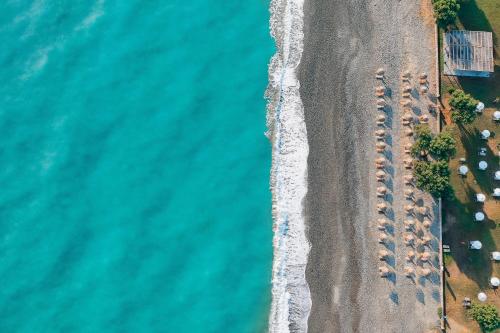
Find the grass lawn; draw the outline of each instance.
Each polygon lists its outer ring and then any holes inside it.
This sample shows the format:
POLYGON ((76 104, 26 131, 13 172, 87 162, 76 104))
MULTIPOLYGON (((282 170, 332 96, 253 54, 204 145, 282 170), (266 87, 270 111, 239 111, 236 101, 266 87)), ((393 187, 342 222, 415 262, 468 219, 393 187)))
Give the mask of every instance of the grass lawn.
POLYGON ((451 249, 451 255, 445 259, 446 266, 449 273, 446 286, 447 315, 473 331, 476 326, 473 322, 467 319, 461 305, 463 298, 467 296, 475 300, 478 291, 486 291, 489 297, 488 302, 495 303, 500 310, 500 296, 495 293, 489 285, 489 281, 492 276, 500 277, 500 263, 495 263, 490 260, 490 252, 500 249, 500 201, 491 196, 494 187, 500 187, 500 181, 494 181, 494 172, 500 169, 499 164, 498 147, 500 143, 500 124, 495 124, 492 120, 493 108, 488 110, 471 125, 461 129, 451 124, 450 129, 457 141, 457 154, 454 159, 450 161, 451 179, 454 195, 444 201, 444 210, 443 243, 449 245, 451 249), (466 159, 466 164, 470 170, 466 177, 460 176, 457 171, 462 157, 466 159), (483 245, 482 251, 470 251, 467 245, 469 240, 480 240, 483 245), (484 129, 488 129, 496 135, 487 141, 480 138, 480 131, 484 129), (483 211, 487 217, 484 222, 474 222, 473 217, 476 211, 483 211), (477 203, 475 199, 475 193, 484 193, 487 199, 484 204, 477 203), (490 165, 486 171, 479 171, 478 164, 482 159, 490 165), (487 156, 478 156, 478 147, 487 147, 487 156))
MULTIPOLYGON (((444 214, 443 243, 450 245, 451 254, 446 256, 444 261, 447 269, 445 291, 447 315, 449 324, 448 332, 480 332, 479 326, 467 316, 466 312, 462 307, 462 299, 467 296, 477 303, 476 295, 480 291, 485 291, 488 296, 487 302, 495 304, 500 311, 500 290, 495 291, 489 286, 489 281, 492 276, 500 277, 500 263, 491 262, 489 255, 491 251, 500 250, 500 202, 492 197, 493 188, 500 187, 500 181, 494 181, 493 177, 494 171, 500 170, 499 148, 500 142, 500 124, 495 124, 492 120, 492 114, 495 109, 500 109, 500 105, 493 102, 496 97, 500 97, 500 49, 499 45, 500 27, 500 0, 466 0, 462 5, 457 24, 458 29, 492 31, 495 45, 495 73, 489 78, 468 78, 448 76, 442 76, 442 99, 446 107, 448 96, 447 91, 449 87, 460 88, 486 104, 486 110, 473 124, 460 129, 454 124, 448 125, 457 140, 457 155, 450 161, 451 181, 454 191, 452 198, 443 201, 444 214), (458 175, 457 171, 461 157, 466 158, 466 164, 471 172, 464 178, 458 175), (484 247, 479 251, 471 251, 466 247, 469 240, 480 240, 484 247), (483 222, 473 222, 473 214, 478 211, 484 211, 488 219, 483 222), (487 141, 480 139, 480 130, 489 129, 495 135, 487 141), (475 193, 483 192, 487 197, 485 205, 475 202, 475 193), (479 160, 485 160, 489 166, 485 172, 478 169, 479 160), (487 155, 483 157, 478 155, 478 150, 481 146, 487 148, 487 155)), ((450 123, 449 113, 444 112, 448 124, 450 123)))

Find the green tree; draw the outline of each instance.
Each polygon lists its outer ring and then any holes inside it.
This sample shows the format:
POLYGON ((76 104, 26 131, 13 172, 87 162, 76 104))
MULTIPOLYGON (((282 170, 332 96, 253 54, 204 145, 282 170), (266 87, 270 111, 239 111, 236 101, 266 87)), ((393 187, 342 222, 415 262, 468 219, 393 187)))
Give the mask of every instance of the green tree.
POLYGON ((488 304, 473 304, 469 312, 473 319, 476 320, 483 330, 492 331, 500 327, 500 320, 497 309, 494 305, 488 304))
POLYGON ((452 92, 449 103, 452 108, 452 118, 454 122, 461 124, 470 124, 475 120, 476 116, 476 112, 475 112, 478 101, 472 98, 470 94, 466 94, 463 90, 458 89, 452 92))
POLYGON ((446 160, 455 155, 456 151, 456 142, 449 130, 445 130, 432 139, 429 146, 429 150, 435 159, 446 160))
POLYGON ((439 25, 445 26, 454 22, 458 14, 459 8, 460 10, 460 5, 457 0, 433 0, 434 15, 439 25))
POLYGON ((433 162, 421 161, 417 161, 415 165, 414 172, 417 187, 437 197, 441 197, 448 193, 451 189, 449 180, 450 174, 446 161, 437 161, 433 162))
POLYGON ((426 156, 430 148, 431 143, 433 139, 433 135, 428 125, 420 124, 415 127, 415 136, 416 140, 412 147, 411 152, 412 156, 417 157, 426 156))

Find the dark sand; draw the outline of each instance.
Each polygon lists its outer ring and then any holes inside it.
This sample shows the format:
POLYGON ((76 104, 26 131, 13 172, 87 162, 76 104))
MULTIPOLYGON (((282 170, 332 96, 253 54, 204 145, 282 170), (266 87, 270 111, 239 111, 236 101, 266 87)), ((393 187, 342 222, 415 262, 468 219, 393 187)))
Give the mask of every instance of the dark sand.
MULTIPOLYGON (((432 72, 434 68, 433 25, 424 23, 420 1, 372 0, 306 0, 304 6, 304 49, 299 69, 300 92, 304 106, 310 151, 308 161, 308 193, 306 199, 305 212, 308 229, 307 234, 311 247, 306 273, 312 299, 312 308, 308 323, 308 332, 426 332, 436 327, 438 299, 435 295, 435 288, 417 286, 398 275, 392 282, 379 277, 377 252, 380 248, 376 241, 378 233, 373 223, 377 217, 373 160, 376 156, 374 151, 375 141, 374 137, 376 108, 374 103, 375 71, 379 66, 387 69, 388 83, 394 91, 393 122, 400 122, 396 105, 399 92, 399 77, 404 69, 432 72), (419 302, 417 295, 421 292, 423 296, 419 302)), ((400 182, 395 180, 392 189, 394 193, 402 191, 400 182)), ((401 254, 396 253, 397 268, 402 269, 401 254)), ((393 136, 397 142, 399 127, 395 126, 393 136)), ((394 195, 395 204, 403 199, 394 195)), ((400 157, 395 153, 395 163, 400 157)))

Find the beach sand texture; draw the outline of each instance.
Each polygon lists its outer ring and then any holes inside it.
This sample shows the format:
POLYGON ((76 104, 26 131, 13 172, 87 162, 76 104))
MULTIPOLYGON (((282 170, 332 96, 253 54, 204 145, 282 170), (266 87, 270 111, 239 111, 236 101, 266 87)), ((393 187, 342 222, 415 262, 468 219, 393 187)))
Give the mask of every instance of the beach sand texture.
MULTIPOLYGON (((408 68, 415 75, 421 72, 429 73, 430 91, 435 93, 435 60, 434 29, 428 2, 384 0, 306 0, 304 4, 304 48, 299 70, 300 93, 304 108, 309 147, 308 168, 308 191, 305 204, 307 234, 311 247, 306 272, 306 279, 310 287, 312 307, 308 322, 308 332, 430 332, 439 326, 438 309, 440 301, 437 254, 437 211, 435 202, 428 196, 416 193, 432 211, 433 227, 433 271, 431 279, 416 278, 412 281, 404 276, 405 256, 408 249, 403 243, 405 213, 403 207, 407 202, 403 196, 404 186, 402 178, 405 173, 402 166, 405 127, 401 123, 402 109, 400 105, 401 74, 408 68), (378 156, 375 151, 376 110, 374 88, 378 84, 373 75, 378 67, 386 68, 386 86, 390 88, 388 102, 389 152, 386 157, 390 162, 388 183, 390 212, 388 217, 394 226, 388 248, 394 258, 387 264, 395 273, 391 279, 379 278, 378 268, 381 264, 376 254, 383 247, 377 243, 378 232, 375 221, 379 216, 376 211, 377 201, 374 159, 378 156)), ((415 97, 415 113, 424 112, 426 99, 415 97)))

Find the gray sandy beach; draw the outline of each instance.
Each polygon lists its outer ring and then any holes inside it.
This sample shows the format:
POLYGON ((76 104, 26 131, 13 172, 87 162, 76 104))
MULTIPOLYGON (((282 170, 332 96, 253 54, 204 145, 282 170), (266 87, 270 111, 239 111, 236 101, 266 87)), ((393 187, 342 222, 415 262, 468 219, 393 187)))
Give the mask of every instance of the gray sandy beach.
MULTIPOLYGON (((402 242, 405 199, 402 194, 404 187, 402 177, 405 172, 401 166, 403 127, 400 123, 401 111, 398 104, 401 85, 400 75, 407 68, 414 73, 429 72, 430 91, 435 91, 434 28, 427 3, 415 0, 304 0, 304 49, 299 69, 300 92, 303 103, 310 150, 308 161, 308 192, 305 204, 307 234, 311 247, 306 273, 312 299, 312 307, 308 322, 308 332, 433 332, 438 325, 439 283, 436 279, 408 279, 402 273, 407 250, 402 242), (394 274, 391 279, 379 278, 378 267, 382 264, 376 256, 381 247, 377 241, 378 231, 374 221, 378 218, 374 161, 376 157, 374 132, 377 128, 374 88, 378 84, 374 77, 375 70, 383 66, 386 71, 385 85, 389 88, 387 113, 390 136, 387 141, 391 149, 386 158, 392 162, 389 168, 390 213, 387 217, 394 225, 387 248, 393 256, 389 265, 394 274)), ((429 206, 435 220, 437 216, 435 202, 424 194, 420 194, 420 200, 429 206)), ((432 266, 435 277, 438 264, 435 260, 432 266)), ((433 235, 438 236, 438 230, 433 226, 433 235)), ((424 105, 425 101, 417 98, 417 103, 424 105)))

